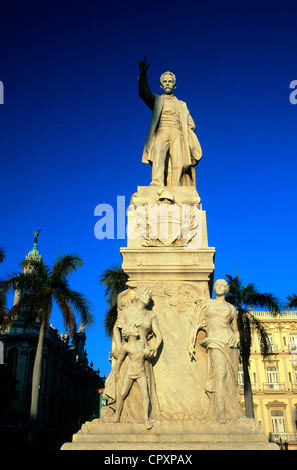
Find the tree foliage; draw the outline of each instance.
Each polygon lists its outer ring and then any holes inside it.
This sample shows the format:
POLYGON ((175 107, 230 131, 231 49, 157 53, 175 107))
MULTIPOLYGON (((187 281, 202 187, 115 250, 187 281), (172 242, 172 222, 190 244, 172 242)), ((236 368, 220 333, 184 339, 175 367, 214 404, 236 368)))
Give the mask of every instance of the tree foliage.
POLYGON ((87 326, 92 324, 94 320, 92 309, 90 304, 84 295, 70 288, 68 279, 69 275, 77 270, 83 263, 79 256, 72 254, 68 254, 63 256, 56 261, 52 269, 45 265, 43 259, 38 260, 32 259, 25 259, 20 265, 23 269, 23 273, 11 273, 1 284, 5 293, 12 289, 20 292, 19 300, 10 310, 3 323, 3 328, 8 327, 25 308, 27 315, 27 322, 36 322, 48 324, 52 311, 55 302, 61 311, 64 325, 69 331, 69 333, 72 337, 76 330, 76 321, 74 312, 77 312, 83 325, 87 326))
POLYGON ((288 301, 285 307, 286 308, 290 309, 297 308, 297 294, 292 294, 286 297, 288 301))
POLYGON ((105 332, 107 336, 111 337, 112 335, 113 328, 117 318, 117 298, 120 293, 127 288, 128 275, 126 274, 120 266, 115 266, 110 269, 104 270, 99 279, 99 282, 104 284, 106 286, 105 293, 106 300, 108 308, 105 314, 104 323, 105 332))
POLYGON ((252 314, 252 309, 259 307, 267 309, 274 315, 280 314, 280 302, 272 293, 261 293, 252 282, 244 286, 241 280, 237 276, 233 277, 227 274, 226 276, 229 287, 229 292, 226 296, 226 300, 235 306, 238 314, 238 328, 240 336, 240 348, 241 360, 243 365, 244 383, 244 391, 246 411, 247 417, 254 418, 252 391, 248 367, 251 352, 252 340, 252 330, 255 329, 260 340, 261 353, 264 357, 271 352, 271 347, 269 338, 261 322, 252 314))

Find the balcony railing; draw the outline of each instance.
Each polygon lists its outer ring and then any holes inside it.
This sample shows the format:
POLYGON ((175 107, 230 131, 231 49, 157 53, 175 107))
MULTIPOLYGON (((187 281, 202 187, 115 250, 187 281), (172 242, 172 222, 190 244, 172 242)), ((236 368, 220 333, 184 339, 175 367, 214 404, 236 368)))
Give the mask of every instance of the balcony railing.
MULTIPOLYGON (((277 392, 281 393, 288 391, 292 391, 293 393, 297 393, 297 382, 291 382, 286 386, 285 382, 276 382, 278 383, 264 382, 266 383, 262 383, 263 388, 262 389, 263 392, 277 392)), ((261 389, 259 384, 259 389, 256 382, 252 382, 251 385, 253 393, 254 392, 261 392, 261 389)), ((243 383, 239 381, 238 384, 239 388, 239 392, 242 393, 244 392, 244 385, 243 383)))
POLYGON ((297 433, 288 433, 282 432, 284 433, 269 433, 269 440, 270 442, 274 442, 281 443, 279 442, 285 443, 285 442, 289 443, 296 442, 297 440, 297 433))
MULTIPOLYGON (((252 391, 257 391, 257 384, 255 382, 251 382, 252 391)), ((244 390, 244 385, 241 381, 239 384, 240 389, 240 393, 242 393, 244 390)))
POLYGON ((272 383, 267 382, 263 383, 263 391, 266 392, 282 392, 286 390, 285 383, 286 382, 278 382, 272 383))

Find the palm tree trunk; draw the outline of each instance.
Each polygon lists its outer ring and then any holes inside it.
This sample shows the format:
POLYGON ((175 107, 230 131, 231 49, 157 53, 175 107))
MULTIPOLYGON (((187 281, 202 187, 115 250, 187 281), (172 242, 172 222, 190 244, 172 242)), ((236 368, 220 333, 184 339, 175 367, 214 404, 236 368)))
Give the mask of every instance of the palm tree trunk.
POLYGON ((30 415, 29 438, 29 447, 35 447, 36 443, 36 431, 38 415, 39 407, 39 401, 41 381, 42 371, 43 350, 45 333, 47 324, 46 321, 42 321, 41 325, 36 353, 34 363, 32 381, 31 404, 30 415))
POLYGON ((253 397, 251 384, 248 366, 248 362, 243 356, 242 360, 243 364, 244 386, 244 392, 245 406, 246 414, 247 418, 254 418, 253 397))

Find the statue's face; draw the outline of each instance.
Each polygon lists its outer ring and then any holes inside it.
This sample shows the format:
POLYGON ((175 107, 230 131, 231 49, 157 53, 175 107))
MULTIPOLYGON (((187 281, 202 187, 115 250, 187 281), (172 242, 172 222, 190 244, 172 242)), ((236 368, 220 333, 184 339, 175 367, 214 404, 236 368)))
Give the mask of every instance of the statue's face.
POLYGON ((151 295, 150 296, 150 291, 146 289, 147 290, 141 291, 138 294, 138 298, 143 304, 147 305, 149 302, 151 295))
POLYGON ((215 289, 216 294, 221 295, 227 294, 229 289, 227 282, 224 280, 217 280, 214 286, 214 291, 215 289))
POLYGON ((172 94, 174 89, 175 89, 175 85, 174 81, 173 76, 169 74, 165 74, 163 77, 162 82, 162 87, 164 91, 164 93, 169 95, 172 94))

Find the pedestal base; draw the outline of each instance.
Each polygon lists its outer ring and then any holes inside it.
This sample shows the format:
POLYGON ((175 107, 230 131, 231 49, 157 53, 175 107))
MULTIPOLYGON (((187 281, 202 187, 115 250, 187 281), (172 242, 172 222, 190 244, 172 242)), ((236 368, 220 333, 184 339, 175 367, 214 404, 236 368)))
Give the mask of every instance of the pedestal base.
POLYGON ((119 423, 115 424, 102 422, 98 419, 84 424, 79 432, 73 436, 73 441, 64 444, 60 450, 181 450, 279 450, 277 444, 268 442, 267 436, 256 424, 254 420, 242 418, 235 422, 217 423, 208 423, 197 420, 190 421, 176 420, 155 422, 154 427, 150 430, 146 430, 143 424, 137 424, 119 423))

